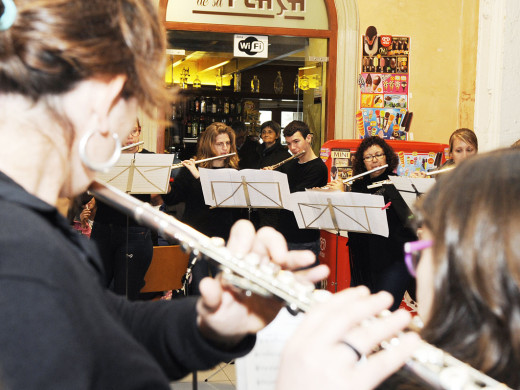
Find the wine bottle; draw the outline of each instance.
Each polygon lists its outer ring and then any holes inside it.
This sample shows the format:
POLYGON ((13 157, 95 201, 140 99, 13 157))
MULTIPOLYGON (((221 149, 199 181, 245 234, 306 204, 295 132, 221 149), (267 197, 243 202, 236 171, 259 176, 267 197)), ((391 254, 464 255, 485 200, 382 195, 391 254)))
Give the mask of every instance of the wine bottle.
POLYGON ((283 92, 283 80, 281 75, 281 71, 276 72, 278 73, 275 79, 274 84, 274 90, 275 94, 282 94, 283 92))

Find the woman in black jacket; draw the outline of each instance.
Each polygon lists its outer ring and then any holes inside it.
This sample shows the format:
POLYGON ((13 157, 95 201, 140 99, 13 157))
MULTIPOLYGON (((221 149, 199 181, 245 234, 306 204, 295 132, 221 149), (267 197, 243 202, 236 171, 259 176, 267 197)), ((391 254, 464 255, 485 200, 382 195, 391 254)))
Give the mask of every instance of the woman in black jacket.
POLYGON ((263 143, 258 146, 260 156, 261 156, 258 164, 258 168, 262 168, 273 165, 290 157, 291 156, 286 147, 282 145, 280 139, 281 127, 277 122, 271 121, 266 121, 261 126, 261 136, 263 143))
MULTIPOLYGON (((290 157, 291 155, 288 151, 287 147, 283 146, 280 139, 281 127, 276 121, 266 121, 261 126, 261 136, 263 143, 259 145, 258 150, 260 157, 258 164, 258 168, 264 168, 278 163, 290 157)), ((254 221, 257 228, 265 226, 269 226, 277 228, 280 214, 280 210, 276 209, 258 209, 256 220, 254 221)))
MULTIPOLYGON (((389 230, 389 238, 373 234, 349 232, 349 244, 352 272, 352 280, 351 285, 367 285, 373 293, 383 290, 390 292, 394 298, 393 310, 398 308, 405 292, 413 281, 404 264, 403 246, 405 242, 416 240, 416 236, 412 229, 408 228, 400 217, 394 205, 390 204, 386 210, 389 230)), ((373 188, 367 188, 373 183, 388 179, 388 176, 393 174, 398 164, 398 158, 391 146, 386 143, 382 138, 376 136, 364 139, 357 149, 353 165, 353 175, 357 175, 388 163, 388 167, 364 176, 354 182, 351 187, 351 191, 356 192, 380 195, 385 196, 385 204, 390 200, 385 192, 384 186, 373 188)))

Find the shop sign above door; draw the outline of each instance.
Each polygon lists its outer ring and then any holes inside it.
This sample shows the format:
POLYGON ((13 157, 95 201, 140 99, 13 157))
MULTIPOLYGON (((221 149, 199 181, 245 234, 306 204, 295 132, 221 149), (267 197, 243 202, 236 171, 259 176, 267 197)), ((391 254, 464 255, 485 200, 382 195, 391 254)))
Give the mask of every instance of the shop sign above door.
POLYGON ((234 39, 234 57, 247 57, 268 58, 268 36, 243 35, 235 34, 234 39))
POLYGON ((168 0, 166 21, 172 21, 200 23, 247 25, 298 28, 328 29, 328 18, 324 0, 168 0))

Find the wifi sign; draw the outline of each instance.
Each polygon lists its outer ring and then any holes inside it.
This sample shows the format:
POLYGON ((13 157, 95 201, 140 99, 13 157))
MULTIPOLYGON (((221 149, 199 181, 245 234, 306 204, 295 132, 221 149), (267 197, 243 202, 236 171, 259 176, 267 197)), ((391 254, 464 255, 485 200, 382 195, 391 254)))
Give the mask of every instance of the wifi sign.
POLYGON ((268 58, 268 37, 264 36, 242 35, 236 34, 234 37, 234 57, 253 57, 268 58))

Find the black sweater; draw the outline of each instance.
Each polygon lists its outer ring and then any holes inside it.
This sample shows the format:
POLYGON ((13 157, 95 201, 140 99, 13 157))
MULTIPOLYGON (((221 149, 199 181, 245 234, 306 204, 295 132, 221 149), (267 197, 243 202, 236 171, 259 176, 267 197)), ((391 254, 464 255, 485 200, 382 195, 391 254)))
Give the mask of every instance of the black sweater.
POLYGON ((0 292, 0 363, 3 384, 9 389, 80 389, 120 390, 170 389, 169 382, 182 377, 193 370, 208 369, 220 361, 228 361, 249 351, 254 341, 252 337, 246 338, 234 351, 226 352, 216 348, 202 337, 196 325, 195 299, 181 299, 169 302, 131 302, 108 291, 101 286, 101 262, 94 245, 88 240, 72 231, 67 222, 54 207, 31 195, 0 172, 0 292))
MULTIPOLYGON (((280 167, 280 170, 288 175, 288 182, 291 193, 301 191, 312 188, 326 186, 328 177, 328 171, 324 162, 319 157, 305 163, 300 164, 298 159, 292 160, 280 167)), ((279 225, 279 230, 288 242, 295 243, 311 242, 319 239, 320 235, 320 231, 316 229, 299 229, 296 219, 293 212, 283 209, 279 225)))
POLYGON ((258 168, 262 168, 273 165, 291 157, 291 154, 288 152, 287 147, 283 146, 278 141, 274 145, 268 148, 265 147, 265 143, 260 145, 259 146, 258 151, 261 157, 258 163, 258 168))
POLYGON ((231 227, 237 218, 237 211, 230 208, 211 208, 205 204, 200 178, 196 180, 187 168, 183 167, 175 178, 171 190, 168 194, 162 196, 164 201, 168 205, 173 205, 181 202, 185 202, 185 209, 182 221, 206 235, 212 237, 220 237, 226 240, 228 239, 231 227))
MULTIPOLYGON (((349 232, 349 244, 351 259, 355 267, 360 271, 362 275, 357 275, 364 280, 353 280, 353 285, 365 284, 370 286, 372 282, 370 274, 376 272, 383 272, 384 269, 396 262, 404 262, 404 256, 403 248, 405 242, 417 240, 416 236, 413 232, 398 215, 395 205, 391 204, 386 210, 389 230, 389 238, 373 234, 349 232)), ((377 177, 372 179, 369 175, 363 177, 352 184, 351 192, 356 192, 380 195, 384 196, 385 203, 391 201, 385 191, 384 186, 370 189, 366 187, 378 181, 387 180, 391 172, 387 169, 384 173, 377 177)))

